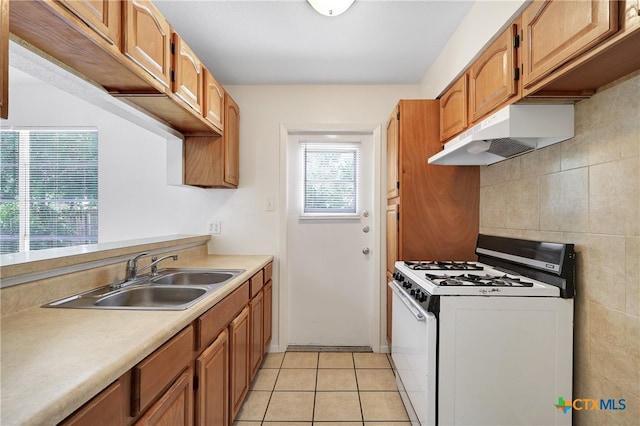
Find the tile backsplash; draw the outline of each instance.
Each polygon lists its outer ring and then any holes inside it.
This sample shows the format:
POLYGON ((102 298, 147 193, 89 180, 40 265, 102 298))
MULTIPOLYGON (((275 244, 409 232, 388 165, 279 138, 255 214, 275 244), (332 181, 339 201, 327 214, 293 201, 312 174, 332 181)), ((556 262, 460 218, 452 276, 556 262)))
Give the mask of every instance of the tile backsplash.
POLYGON ((528 239, 574 243, 578 254, 574 326, 574 398, 625 400, 625 410, 573 410, 574 425, 623 424, 636 425, 640 416, 640 73, 636 73, 612 86, 602 90, 589 99, 575 105, 575 137, 570 140, 508 160, 481 168, 480 211, 480 233, 528 239))

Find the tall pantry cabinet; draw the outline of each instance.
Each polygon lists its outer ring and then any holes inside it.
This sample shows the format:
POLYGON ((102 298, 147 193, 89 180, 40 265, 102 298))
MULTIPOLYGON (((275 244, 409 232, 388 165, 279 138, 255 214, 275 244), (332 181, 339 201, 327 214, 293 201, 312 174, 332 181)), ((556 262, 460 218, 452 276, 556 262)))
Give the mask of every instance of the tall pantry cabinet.
MULTIPOLYGON (((475 260, 475 248, 479 224, 479 168, 474 166, 450 166, 428 165, 427 159, 441 150, 439 130, 439 100, 400 100, 387 122, 387 212, 386 217, 387 281, 392 280, 393 266, 396 260, 475 260)), ((387 286, 387 340, 391 341, 391 291, 387 286)))

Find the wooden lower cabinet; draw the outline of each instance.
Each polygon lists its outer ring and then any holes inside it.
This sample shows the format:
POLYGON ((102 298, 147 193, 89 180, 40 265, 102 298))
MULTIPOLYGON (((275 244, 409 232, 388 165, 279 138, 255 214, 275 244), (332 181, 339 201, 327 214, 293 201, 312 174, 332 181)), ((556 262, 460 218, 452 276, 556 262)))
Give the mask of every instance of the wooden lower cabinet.
POLYGON ((249 352, 250 340, 249 307, 245 307, 242 311, 232 322, 229 327, 230 339, 230 420, 232 423, 238 412, 247 393, 249 384, 249 352))
POLYGON ((256 296, 250 301, 250 342, 250 382, 254 378, 259 368, 263 358, 263 350, 264 346, 263 341, 264 302, 264 293, 261 289, 256 296))
POLYGON ((61 426, 108 426, 124 424, 128 413, 126 387, 128 383, 125 375, 117 381, 113 383, 96 396, 90 401, 61 423, 61 426))
POLYGON ((179 426, 188 426, 193 425, 193 371, 189 368, 183 372, 173 384, 163 395, 136 423, 136 425, 179 426))
POLYGON ((8 119, 8 65, 9 19, 9 0, 0 0, 0 118, 8 119))
POLYGON ((263 353, 266 353, 272 338, 272 324, 273 288, 272 281, 270 278, 266 283, 263 290, 264 292, 264 304, 263 327, 263 353))
POLYGON ((197 426, 218 425, 224 426, 229 425, 229 332, 225 329, 217 338, 196 360, 196 376, 198 380, 195 403, 196 413, 195 421, 197 426))

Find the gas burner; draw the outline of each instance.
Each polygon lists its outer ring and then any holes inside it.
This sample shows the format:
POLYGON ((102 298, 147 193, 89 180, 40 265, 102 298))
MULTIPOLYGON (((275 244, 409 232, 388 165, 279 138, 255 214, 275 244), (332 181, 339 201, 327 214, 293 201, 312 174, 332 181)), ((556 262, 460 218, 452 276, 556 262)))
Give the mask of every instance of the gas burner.
POLYGON ((494 276, 486 275, 482 276, 473 274, 465 274, 456 276, 440 275, 435 275, 426 273, 425 277, 430 280, 438 286, 474 286, 497 287, 533 287, 534 284, 514 277, 502 276, 494 276))
POLYGON ((416 270, 483 270, 483 267, 476 264, 463 261, 405 261, 404 264, 411 269, 416 270))

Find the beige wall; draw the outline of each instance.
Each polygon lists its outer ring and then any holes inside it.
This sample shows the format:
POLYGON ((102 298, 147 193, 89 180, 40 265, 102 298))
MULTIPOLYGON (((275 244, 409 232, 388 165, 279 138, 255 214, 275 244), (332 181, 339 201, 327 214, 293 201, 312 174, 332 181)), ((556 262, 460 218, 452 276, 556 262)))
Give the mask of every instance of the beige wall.
POLYGON ((575 425, 636 424, 640 416, 640 96, 640 72, 633 77, 600 92, 589 99, 576 104, 575 137, 568 141, 481 169, 480 224, 482 233, 497 235, 574 243, 578 254, 577 294, 575 302, 574 372, 574 398, 626 399, 626 411, 574 411, 575 425))

